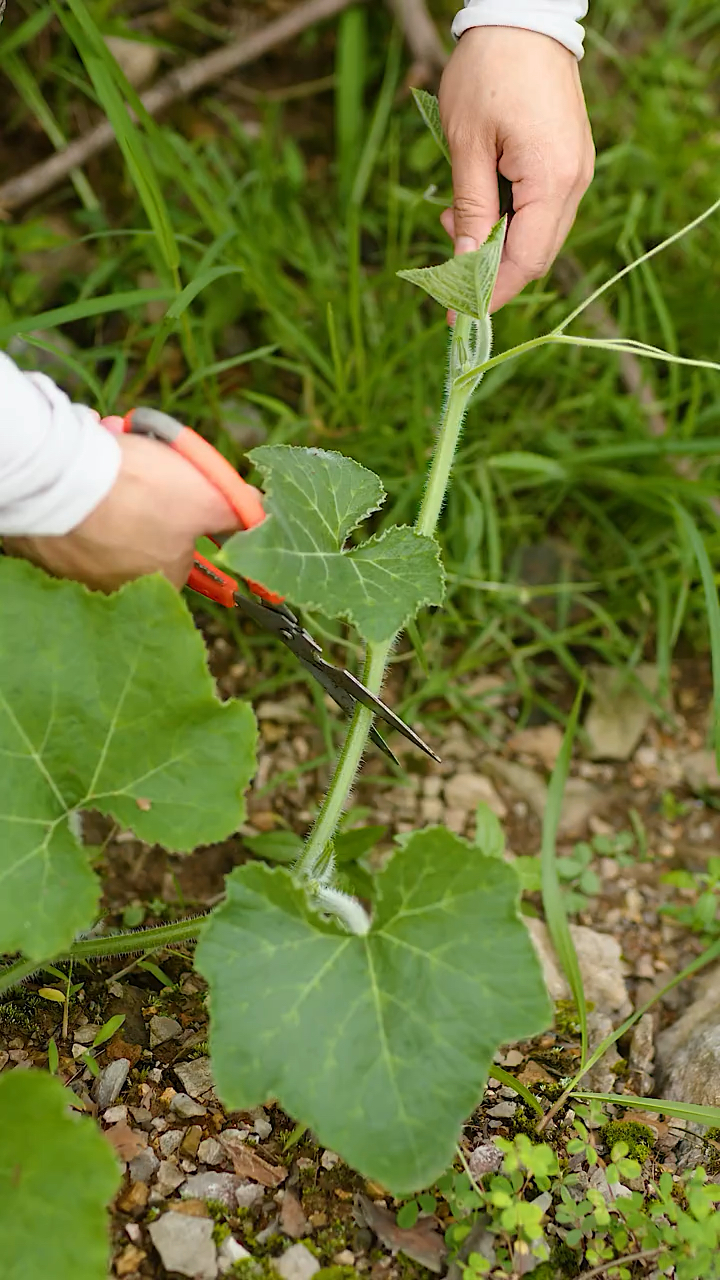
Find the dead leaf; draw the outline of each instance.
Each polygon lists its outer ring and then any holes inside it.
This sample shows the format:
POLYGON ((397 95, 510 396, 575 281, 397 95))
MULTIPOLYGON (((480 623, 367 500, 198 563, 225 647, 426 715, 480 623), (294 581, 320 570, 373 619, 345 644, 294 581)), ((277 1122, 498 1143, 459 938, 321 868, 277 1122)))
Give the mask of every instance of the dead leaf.
POLYGON ((130 1061, 131 1067, 136 1065, 142 1053, 142 1049, 140 1045, 126 1042, 116 1034, 103 1047, 107 1061, 124 1058, 130 1061))
POLYGON ((283 1232, 291 1238, 299 1239, 307 1234, 309 1224, 300 1201, 294 1193, 288 1190, 284 1194, 280 1212, 280 1225, 283 1232))
POLYGON ((438 1221, 434 1216, 420 1217, 413 1228, 401 1228, 397 1226, 394 1215, 384 1207, 375 1204, 359 1192, 355 1199, 356 1216, 373 1231, 384 1246, 394 1254, 401 1252, 419 1264, 436 1273, 442 1272, 447 1252, 447 1248, 443 1237, 437 1229, 438 1221))
POLYGON ((286 1168, 271 1165, 237 1139, 228 1138, 221 1134, 218 1139, 232 1161, 234 1170, 238 1176, 258 1182, 267 1187, 276 1187, 286 1179, 288 1172, 286 1168))
POLYGON ((131 1215, 138 1215, 145 1210, 150 1192, 149 1184, 145 1182, 138 1181, 125 1190, 117 1200, 117 1207, 121 1212, 131 1215))
POLYGON ((205 1201, 196 1198, 177 1201, 173 1201, 172 1207, 172 1211, 192 1217, 208 1218, 212 1215, 205 1201))
POLYGON ((540 1064, 531 1059, 517 1077, 520 1082, 528 1087, 540 1082, 549 1083, 558 1083, 540 1064))
POLYGON ((122 1160, 129 1161, 133 1159, 144 1150, 148 1143, 147 1135, 142 1131, 132 1129, 125 1123, 119 1123, 105 1130, 105 1136, 122 1160))
POLYGON ((144 1251, 133 1244, 128 1244, 118 1257, 115 1260, 115 1271, 118 1277, 123 1277, 131 1274, 137 1271, 147 1255, 144 1251))

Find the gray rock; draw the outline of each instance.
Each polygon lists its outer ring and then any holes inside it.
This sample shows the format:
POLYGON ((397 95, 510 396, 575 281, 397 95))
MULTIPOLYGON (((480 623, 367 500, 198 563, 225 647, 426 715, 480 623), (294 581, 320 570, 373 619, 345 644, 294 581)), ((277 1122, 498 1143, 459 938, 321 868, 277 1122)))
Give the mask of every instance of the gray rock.
POLYGON ((639 1019, 633 1031, 629 1053, 629 1065, 632 1072, 636 1073, 633 1089, 642 1096, 649 1096, 653 1093, 654 1081, 653 1077, 655 1049, 654 1036, 654 1019, 652 1013, 648 1012, 639 1019))
POLYGON ((182 1118, 189 1118, 207 1115, 207 1108, 190 1097, 187 1093, 182 1092, 174 1095, 170 1104, 170 1111, 182 1118))
POLYGON ((132 1183, 141 1182, 149 1183, 152 1177, 158 1168, 160 1163, 152 1148, 147 1147, 129 1162, 128 1167, 132 1183))
POLYGON ((478 1179, 489 1173, 494 1173, 498 1171, 503 1161, 503 1154, 493 1142, 485 1142, 479 1144, 473 1149, 468 1158, 468 1165, 473 1176, 478 1179))
POLYGON ((670 1027, 658 1036, 656 1045, 659 1092, 658 1096, 673 1100, 712 1106, 720 1105, 720 969, 716 968, 697 986, 697 997, 682 1016, 670 1027))
POLYGON ((154 45, 120 36, 105 36, 104 40, 106 45, 132 85, 137 88, 146 85, 154 76, 159 64, 160 50, 154 45))
POLYGON ((114 1103, 119 1095, 127 1079, 131 1065, 129 1060, 125 1058, 120 1058, 112 1061, 103 1069, 97 1079, 93 1088, 93 1096, 99 1111, 104 1111, 114 1103))
POLYGON ((474 811, 481 802, 486 804, 500 818, 507 816, 507 808, 490 779, 479 773, 459 772, 453 776, 445 783, 444 794, 446 804, 449 808, 470 811, 474 811))
POLYGON ((105 1110, 103 1117, 103 1122, 109 1125, 120 1123, 127 1123, 127 1118, 128 1110, 125 1105, 119 1104, 105 1110))
POLYGON ((239 1208, 250 1208, 264 1200, 265 1190, 260 1184, 248 1181, 243 1181, 237 1186, 235 1195, 237 1204, 239 1208))
POLYGON ((182 1198, 186 1198, 218 1201, 224 1204, 229 1209, 234 1209, 237 1203, 236 1194, 240 1181, 237 1175, 227 1172, 206 1172, 189 1177, 186 1182, 181 1192, 182 1198))
POLYGON ((270 1136, 273 1127, 265 1112, 260 1109, 253 1113, 253 1128, 263 1142, 270 1136))
POLYGON ((517 1108, 517 1104, 509 1101, 501 1101, 487 1111, 487 1115, 493 1118, 502 1119, 508 1119, 513 1117, 517 1108))
POLYGON ((197 1155, 200 1162, 209 1165, 214 1166, 223 1162, 226 1157, 224 1150, 220 1143, 214 1138, 207 1138, 199 1144, 197 1155))
POLYGON ((182 1033, 182 1025, 174 1018, 156 1015, 151 1018, 149 1026, 150 1034, 150 1047, 152 1048, 178 1036, 182 1033))
MULTIPOLYGON (((618 1018, 627 1017, 631 1008, 622 968, 620 946, 614 938, 583 926, 570 925, 570 930, 578 957, 586 999, 593 1003, 597 1012, 618 1018)), ((570 991, 555 955, 547 928, 544 923, 535 918, 525 917, 525 922, 542 966, 548 991, 553 1001, 570 999, 570 991)))
POLYGON ((689 754, 682 759, 681 763, 685 780, 690 788, 695 792, 701 794, 708 791, 717 792, 720 788, 720 775, 717 769, 714 752, 707 750, 699 750, 689 754))
POLYGON ((644 663, 634 668, 635 680, 626 672, 605 666, 591 665, 589 669, 595 689, 595 696, 587 714, 584 727, 588 740, 588 753, 591 759, 625 761, 631 758, 652 716, 652 704, 643 694, 638 684, 651 694, 655 694, 658 686, 658 670, 655 665, 644 663))
POLYGON ((608 1205, 623 1197, 627 1198, 632 1196, 632 1191, 620 1182, 609 1183, 604 1169, 597 1165, 592 1171, 589 1178, 589 1186, 599 1191, 608 1205))
MULTIPOLYGON (((582 833, 590 817, 608 804, 608 794, 585 779, 572 777, 568 781, 565 788, 558 833, 562 836, 574 836, 582 833)), ((488 756, 482 761, 486 771, 505 784, 528 805, 538 818, 542 819, 547 805, 548 789, 544 779, 534 770, 500 757, 488 756)))
POLYGON ((100 1029, 99 1025, 89 1023, 76 1029, 73 1033, 74 1041, 82 1045, 92 1045, 95 1036, 100 1029))
POLYGON ((166 1197, 170 1195, 180 1186, 185 1182, 186 1178, 185 1174, 181 1171, 175 1163, 169 1160, 165 1160, 160 1163, 155 1186, 157 1191, 162 1197, 166 1197))
POLYGON ((176 1075, 180 1080, 186 1093, 197 1100, 213 1093, 214 1085, 209 1057, 200 1057, 186 1063, 180 1064, 174 1068, 176 1075))
POLYGON ((164 1267, 169 1271, 198 1280, 215 1280, 218 1274, 216 1248, 213 1239, 214 1223, 212 1219, 193 1217, 169 1211, 148 1226, 148 1230, 154 1246, 159 1254, 164 1267))
POLYGON ((159 1142, 159 1147, 162 1155, 166 1157, 174 1153, 179 1148, 186 1130, 180 1129, 170 1129, 160 1135, 159 1142))
POLYGON ((298 1243, 292 1246, 283 1253, 280 1258, 271 1259, 271 1264, 284 1280, 310 1280, 320 1268, 320 1264, 311 1252, 303 1245, 298 1243))
MULTIPOLYGON (((596 1064, 587 1072, 585 1087, 591 1091, 601 1093, 613 1093, 618 1069, 623 1060, 615 1045, 611 1045, 596 1064)), ((589 1050, 592 1054, 614 1029, 613 1021, 609 1014, 592 1009, 587 1018, 589 1050)))
POLYGON ((238 1262, 252 1256, 233 1236, 227 1236, 223 1241, 218 1250, 217 1260, 218 1264, 218 1269, 221 1275, 226 1273, 238 1262))

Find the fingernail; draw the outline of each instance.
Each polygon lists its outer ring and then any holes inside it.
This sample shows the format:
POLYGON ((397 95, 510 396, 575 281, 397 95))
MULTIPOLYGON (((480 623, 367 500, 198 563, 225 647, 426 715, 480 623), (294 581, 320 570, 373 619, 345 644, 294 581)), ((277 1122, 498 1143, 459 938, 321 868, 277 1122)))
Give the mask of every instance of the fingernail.
POLYGON ((475 239, 466 235, 460 235, 455 242, 455 251, 456 255, 467 253, 476 250, 478 246, 475 239))

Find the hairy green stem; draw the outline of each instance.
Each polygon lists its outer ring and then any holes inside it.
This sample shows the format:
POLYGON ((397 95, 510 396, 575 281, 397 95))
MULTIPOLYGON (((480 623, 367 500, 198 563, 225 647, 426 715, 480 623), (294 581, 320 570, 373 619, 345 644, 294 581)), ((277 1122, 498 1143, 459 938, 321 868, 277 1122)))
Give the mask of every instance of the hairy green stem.
MULTIPOLYGON (((461 379, 468 362, 467 352, 473 323, 465 316, 457 316, 450 346, 450 381, 426 488, 416 523, 417 531, 430 537, 434 534, 448 488, 452 465, 468 400, 478 380, 463 383, 461 379)), ((347 802, 360 765, 373 719, 372 711, 357 705, 332 778, 314 826, 295 868, 296 876, 307 883, 317 879, 326 858, 326 852, 347 802)), ((388 658, 397 637, 368 645, 362 681, 373 694, 379 694, 382 687, 388 658)))
POLYGON ((173 924, 92 938, 84 939, 74 944, 65 952, 55 955, 48 962, 23 959, 15 961, 0 972, 0 995, 14 987, 43 968, 44 963, 58 963, 111 957, 139 953, 148 953, 198 938, 204 927, 207 917, 201 916, 182 920, 173 924))

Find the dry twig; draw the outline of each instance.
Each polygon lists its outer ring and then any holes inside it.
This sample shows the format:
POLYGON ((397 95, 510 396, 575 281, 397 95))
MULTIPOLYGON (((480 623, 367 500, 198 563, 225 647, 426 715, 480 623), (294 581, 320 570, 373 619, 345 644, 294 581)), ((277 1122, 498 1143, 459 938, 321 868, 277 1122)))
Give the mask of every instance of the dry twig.
MULTIPOLYGON (((140 97, 150 115, 155 115, 180 99, 184 99, 240 67, 262 56, 275 47, 290 40, 315 23, 332 17, 348 7, 354 0, 307 0, 286 14, 250 35, 227 45, 168 74, 140 97)), ((0 209, 10 211, 28 203, 57 185, 74 169, 82 165, 113 142, 114 133, 109 122, 104 121, 86 134, 72 142, 56 154, 0 186, 0 209)))
POLYGON ((413 85, 419 86, 435 78, 437 74, 442 71, 447 61, 448 55, 443 45, 434 22, 429 13, 424 0, 388 0, 388 4, 403 32, 414 61, 408 78, 413 85))

